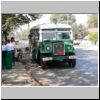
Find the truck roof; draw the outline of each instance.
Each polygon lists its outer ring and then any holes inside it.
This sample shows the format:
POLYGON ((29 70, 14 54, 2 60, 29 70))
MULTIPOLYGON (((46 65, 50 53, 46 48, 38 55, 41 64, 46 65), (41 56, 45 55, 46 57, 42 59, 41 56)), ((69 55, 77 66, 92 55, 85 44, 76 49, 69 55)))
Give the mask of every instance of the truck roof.
POLYGON ((32 29, 52 29, 65 28, 71 28, 71 26, 67 24, 63 24, 59 23, 55 24, 54 23, 50 23, 48 24, 43 24, 34 26, 32 29))

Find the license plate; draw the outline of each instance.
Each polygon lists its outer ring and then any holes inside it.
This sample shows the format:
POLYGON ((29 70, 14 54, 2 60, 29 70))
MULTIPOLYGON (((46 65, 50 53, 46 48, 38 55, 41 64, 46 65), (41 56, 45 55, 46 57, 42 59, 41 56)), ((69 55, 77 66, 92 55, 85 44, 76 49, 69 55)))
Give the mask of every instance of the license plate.
POLYGON ((76 56, 69 56, 69 59, 76 59, 76 56))
POLYGON ((47 58, 42 58, 43 61, 49 61, 54 59, 51 57, 45 57, 47 58))

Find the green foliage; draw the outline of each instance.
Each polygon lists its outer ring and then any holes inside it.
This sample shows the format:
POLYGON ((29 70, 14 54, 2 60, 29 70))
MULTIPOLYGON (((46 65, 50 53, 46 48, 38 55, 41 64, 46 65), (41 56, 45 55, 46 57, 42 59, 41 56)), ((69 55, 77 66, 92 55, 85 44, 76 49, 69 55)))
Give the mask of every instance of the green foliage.
POLYGON ((98 33, 97 32, 95 33, 89 33, 88 39, 92 42, 97 42, 98 40, 98 33))
POLYGON ((50 18, 51 22, 56 23, 60 23, 72 25, 76 20, 75 16, 71 14, 53 14, 53 16, 52 14, 50 18))
POLYGON ((24 30, 15 36, 19 39, 22 40, 28 40, 28 34, 30 30, 29 29, 25 29, 27 30, 24 30))
POLYGON ((26 24, 27 24, 32 21, 35 20, 40 17, 40 14, 2 14, 2 35, 5 36, 9 35, 10 34, 16 29, 20 26, 26 24))
POLYGON ((88 28, 97 28, 98 26, 98 14, 92 14, 88 15, 88 21, 87 22, 88 28))

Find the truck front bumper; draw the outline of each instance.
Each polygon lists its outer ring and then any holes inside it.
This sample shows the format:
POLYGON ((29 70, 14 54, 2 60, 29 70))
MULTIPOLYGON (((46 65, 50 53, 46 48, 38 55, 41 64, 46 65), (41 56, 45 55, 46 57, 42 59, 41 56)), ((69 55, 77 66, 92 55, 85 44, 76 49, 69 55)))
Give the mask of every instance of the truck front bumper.
POLYGON ((72 56, 60 56, 48 57, 44 57, 43 56, 42 61, 51 61, 56 60, 61 61, 71 59, 76 59, 76 56, 74 55, 70 55, 72 56))

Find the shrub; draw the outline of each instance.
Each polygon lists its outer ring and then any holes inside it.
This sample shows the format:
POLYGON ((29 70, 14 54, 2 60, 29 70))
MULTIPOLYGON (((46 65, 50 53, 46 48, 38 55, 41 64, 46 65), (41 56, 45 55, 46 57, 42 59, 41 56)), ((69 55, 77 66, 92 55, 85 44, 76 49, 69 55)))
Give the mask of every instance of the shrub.
POLYGON ((98 40, 98 33, 97 32, 95 33, 89 33, 88 39, 92 42, 96 43, 98 40))

